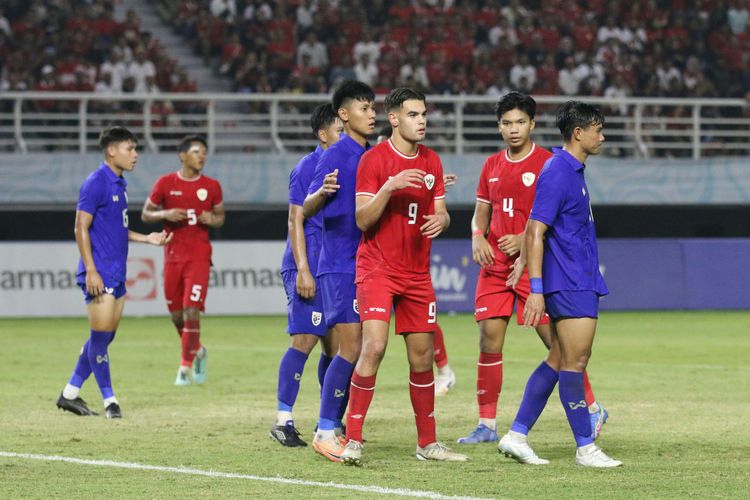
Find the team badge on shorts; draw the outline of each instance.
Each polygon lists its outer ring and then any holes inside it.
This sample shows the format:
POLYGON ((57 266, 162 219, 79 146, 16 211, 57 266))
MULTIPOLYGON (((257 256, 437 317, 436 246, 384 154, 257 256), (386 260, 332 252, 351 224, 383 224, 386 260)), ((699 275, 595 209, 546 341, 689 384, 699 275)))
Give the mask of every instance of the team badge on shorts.
POLYGON ((522 181, 525 186, 528 187, 532 186, 536 177, 534 173, 530 172, 527 172, 522 175, 522 181))
POLYGON ((429 174, 425 175, 424 180, 426 186, 428 190, 432 190, 433 187, 435 182, 435 178, 433 174, 429 174))
POLYGON ((207 189, 203 188, 201 188, 196 191, 197 196, 200 201, 204 201, 207 199, 208 193, 207 189))
POLYGON ((358 305, 358 303, 357 299, 354 299, 353 302, 353 308, 354 312, 358 314, 360 313, 358 305))
POLYGON ((319 326, 321 322, 322 318, 322 313, 320 312, 314 311, 313 310, 311 319, 314 326, 319 326))

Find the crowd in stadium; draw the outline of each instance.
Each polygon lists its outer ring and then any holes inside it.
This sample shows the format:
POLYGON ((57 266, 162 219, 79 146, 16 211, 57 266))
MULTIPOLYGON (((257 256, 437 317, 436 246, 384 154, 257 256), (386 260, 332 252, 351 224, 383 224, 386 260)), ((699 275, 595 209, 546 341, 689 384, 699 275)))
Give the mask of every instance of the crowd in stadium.
MULTIPOLYGON (((236 92, 328 92, 341 80, 357 78, 383 93, 400 84, 434 93, 501 94, 513 88, 533 94, 696 97, 740 96, 750 91, 750 3, 746 0, 644 0, 576 1, 560 4, 513 0, 350 0, 160 0, 157 5, 164 20, 170 23, 218 73, 232 79, 236 92)), ((112 1, 78 2, 71 0, 25 2, 17 0, 5 2, 0 14, 0 89, 5 90, 74 90, 106 93, 196 91, 195 82, 160 48, 159 41, 139 28, 138 14, 131 10, 123 22, 114 21, 112 1)))

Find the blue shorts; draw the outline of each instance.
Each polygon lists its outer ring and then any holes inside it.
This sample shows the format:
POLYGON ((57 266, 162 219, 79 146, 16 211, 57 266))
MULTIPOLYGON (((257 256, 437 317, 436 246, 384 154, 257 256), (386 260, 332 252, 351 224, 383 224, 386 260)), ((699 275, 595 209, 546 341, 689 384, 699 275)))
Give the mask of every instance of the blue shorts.
POLYGON ((311 334, 322 337, 326 335, 327 328, 324 320, 322 295, 319 282, 316 279, 316 293, 314 297, 310 299, 304 299, 297 293, 296 286, 297 270, 288 270, 281 273, 287 298, 287 306, 288 320, 287 333, 292 335, 297 334, 311 334))
POLYGON ((324 309, 324 314, 328 328, 337 324, 360 323, 359 309, 356 296, 355 273, 328 273, 319 277, 320 286, 324 309))
MULTIPOLYGON (((116 300, 126 295, 126 287, 124 282, 110 282, 103 279, 104 285, 104 294, 113 295, 116 300)), ((88 304, 96 297, 91 295, 86 290, 86 283, 78 281, 77 284, 83 292, 85 303, 88 304)), ((85 274, 81 276, 79 276, 79 280, 81 277, 85 280, 85 274)))
POLYGON ((567 290, 544 294, 546 311, 550 318, 554 321, 567 318, 598 318, 598 307, 599 297, 595 291, 574 291, 567 290))

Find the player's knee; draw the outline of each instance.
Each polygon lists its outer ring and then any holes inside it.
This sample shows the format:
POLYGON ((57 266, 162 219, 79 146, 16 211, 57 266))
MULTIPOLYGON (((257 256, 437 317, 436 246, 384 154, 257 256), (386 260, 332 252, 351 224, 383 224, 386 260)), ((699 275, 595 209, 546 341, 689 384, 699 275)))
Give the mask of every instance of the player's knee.
POLYGON ((581 354, 575 359, 575 365, 576 371, 582 371, 586 369, 590 356, 590 352, 585 353, 581 354))
POLYGON ((200 319, 200 309, 192 307, 187 308, 183 309, 183 319, 190 321, 196 321, 200 319))
POLYGON ((291 342, 291 347, 305 354, 309 355, 317 343, 318 338, 314 335, 310 334, 301 334, 297 335, 293 335, 291 342))

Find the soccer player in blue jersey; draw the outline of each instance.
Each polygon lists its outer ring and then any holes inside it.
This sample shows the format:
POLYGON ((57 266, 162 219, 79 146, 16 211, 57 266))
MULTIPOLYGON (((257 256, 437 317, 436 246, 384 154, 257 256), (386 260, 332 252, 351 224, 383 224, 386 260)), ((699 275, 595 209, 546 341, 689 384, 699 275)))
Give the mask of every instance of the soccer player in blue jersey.
POLYGON ((320 338, 322 351, 318 365, 318 377, 321 387, 335 351, 324 319, 322 298, 316 276, 322 236, 322 222, 320 213, 305 220, 302 207, 319 159, 323 152, 338 141, 343 130, 343 126, 330 102, 316 107, 311 116, 312 131, 319 143, 315 150, 301 159, 290 175, 289 190, 289 209, 287 246, 282 260, 281 272, 287 297, 288 326, 286 331, 291 337, 291 344, 283 356, 279 365, 277 395, 277 415, 275 424, 270 431, 270 436, 281 444, 290 447, 306 446, 294 424, 292 410, 296 400, 305 364, 310 353, 320 338))
POLYGON ((599 154, 604 140, 602 132, 605 119, 598 109, 586 103, 570 101, 560 107, 557 114, 557 123, 564 141, 563 148, 553 148, 554 156, 547 161, 538 178, 535 198, 525 233, 525 244, 514 268, 514 286, 527 263, 530 280, 530 290, 524 312, 524 325, 536 327, 547 312, 552 324, 552 343, 548 356, 532 374, 527 384, 521 405, 510 430, 500 441, 498 450, 522 463, 541 465, 549 462, 537 456, 527 442, 527 435, 543 410, 554 387, 559 381, 559 394, 577 445, 576 464, 589 467, 617 467, 623 463, 607 456, 594 442, 584 391, 583 373, 590 357, 597 323, 599 297, 609 293, 599 269, 595 230, 588 189, 584 177, 585 161, 591 155, 599 154))
POLYGON ((106 418, 121 418, 121 411, 112 387, 109 362, 108 346, 113 340, 122 315, 124 304, 128 242, 134 241, 163 246, 171 240, 172 235, 165 232, 154 232, 147 235, 128 230, 128 203, 126 189, 127 184, 122 173, 134 170, 138 158, 136 137, 127 129, 116 125, 104 130, 101 134, 99 144, 104 153, 104 160, 81 186, 75 221, 75 238, 81 256, 77 272, 77 282, 84 294, 90 328, 90 336, 81 350, 74 372, 57 401, 58 408, 83 416, 96 415, 80 396, 80 389, 87 378, 93 373, 104 401, 106 418))
POLYGON ((351 376, 361 349, 361 327, 355 287, 355 258, 361 235, 355 219, 355 201, 356 173, 360 158, 369 147, 367 137, 374 132, 375 122, 374 91, 367 85, 358 81, 345 81, 334 92, 332 104, 343 124, 345 132, 339 141, 321 155, 303 207, 304 215, 309 218, 320 211, 323 219, 323 236, 317 275, 319 279, 326 323, 338 341, 338 351, 326 372, 321 393, 321 403, 318 430, 313 440, 313 449, 332 461, 341 462, 340 454, 343 450, 343 440, 340 429, 351 376))

